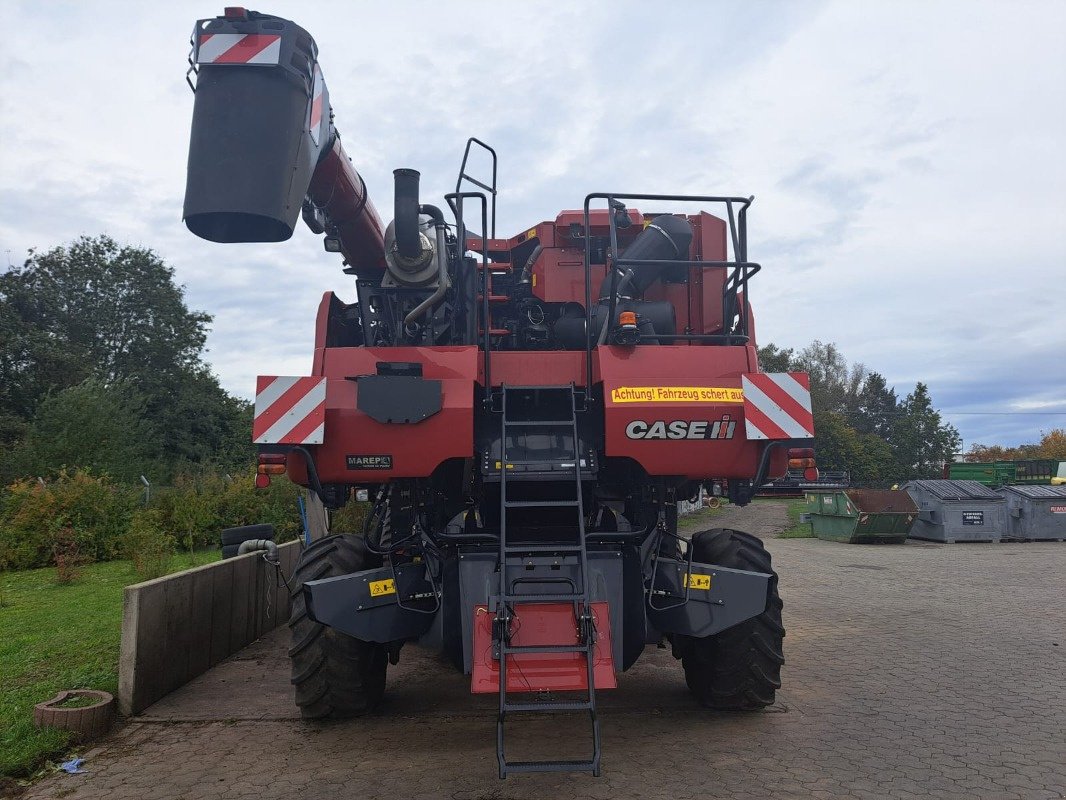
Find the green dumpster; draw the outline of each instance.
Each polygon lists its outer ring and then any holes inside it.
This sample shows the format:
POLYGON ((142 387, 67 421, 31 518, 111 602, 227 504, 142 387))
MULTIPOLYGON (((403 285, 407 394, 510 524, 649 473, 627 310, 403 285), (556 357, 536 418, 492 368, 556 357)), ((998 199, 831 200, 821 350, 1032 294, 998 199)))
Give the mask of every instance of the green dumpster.
POLYGON ((806 497, 813 533, 820 539, 849 543, 904 543, 918 514, 918 509, 906 491, 897 490, 887 491, 867 490, 847 490, 830 492, 807 492, 806 497))

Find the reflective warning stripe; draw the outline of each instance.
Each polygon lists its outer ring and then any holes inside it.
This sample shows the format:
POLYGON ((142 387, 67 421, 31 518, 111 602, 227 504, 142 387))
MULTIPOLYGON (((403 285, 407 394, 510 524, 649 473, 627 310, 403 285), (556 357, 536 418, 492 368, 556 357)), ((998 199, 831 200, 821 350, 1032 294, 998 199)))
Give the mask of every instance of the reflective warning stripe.
POLYGON ((323 112, 323 101, 324 79, 320 68, 316 62, 314 70, 314 80, 310 110, 309 131, 311 138, 316 145, 320 144, 320 135, 323 112))
POLYGON ((814 428, 809 389, 809 377, 804 373, 751 373, 742 376, 746 432, 746 438, 764 440, 814 438, 814 428))
POLYGON ((197 64, 243 64, 274 65, 279 64, 281 36, 277 34, 204 33, 200 37, 196 58, 197 64))
POLYGON ((322 377, 261 376, 257 380, 253 427, 253 441, 257 444, 322 444, 324 435, 325 405, 327 379, 322 377))

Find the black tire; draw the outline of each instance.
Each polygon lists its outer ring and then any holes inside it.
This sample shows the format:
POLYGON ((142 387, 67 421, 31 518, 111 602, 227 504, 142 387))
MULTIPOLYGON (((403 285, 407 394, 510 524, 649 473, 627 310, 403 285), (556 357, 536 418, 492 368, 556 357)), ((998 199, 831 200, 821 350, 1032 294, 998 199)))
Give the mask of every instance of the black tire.
POLYGON ((304 719, 342 718, 362 715, 374 709, 383 696, 388 659, 386 647, 360 640, 313 621, 308 617, 302 589, 306 581, 346 574, 378 566, 379 559, 368 552, 361 536, 338 534, 316 541, 302 553, 291 582, 292 604, 289 625, 292 643, 289 651, 296 702, 304 719))
POLYGON ((757 537, 731 529, 713 529, 695 534, 692 539, 693 561, 772 574, 767 609, 760 615, 714 635, 702 638, 681 637, 680 648, 687 685, 704 707, 725 711, 748 711, 763 708, 774 703, 776 690, 781 687, 780 670, 784 662, 783 651, 784 628, 782 622, 783 604, 778 592, 778 579, 771 566, 771 556, 757 537))
POLYGON ((230 544, 222 546, 222 558, 225 559, 233 558, 237 555, 240 544, 230 544))
POLYGON ((221 533, 221 543, 224 547, 228 545, 238 545, 248 540, 265 539, 273 540, 275 535, 274 528, 272 524, 257 524, 223 529, 221 533))

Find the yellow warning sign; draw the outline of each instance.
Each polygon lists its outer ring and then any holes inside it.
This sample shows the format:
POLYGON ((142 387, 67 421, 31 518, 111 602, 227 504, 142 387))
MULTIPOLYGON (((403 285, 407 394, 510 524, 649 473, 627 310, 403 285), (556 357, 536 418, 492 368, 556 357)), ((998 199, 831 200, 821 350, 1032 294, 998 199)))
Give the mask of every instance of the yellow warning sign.
POLYGON ((395 584, 393 578, 379 581, 373 581, 369 583, 370 595, 374 597, 397 593, 396 592, 395 584))
POLYGON ((743 389, 739 388, 691 387, 660 387, 618 387, 611 390, 611 399, 613 403, 683 402, 690 403, 744 403, 743 389))
POLYGON ((711 575, 705 574, 686 573, 683 577, 683 586, 699 590, 710 590, 711 586, 711 575))

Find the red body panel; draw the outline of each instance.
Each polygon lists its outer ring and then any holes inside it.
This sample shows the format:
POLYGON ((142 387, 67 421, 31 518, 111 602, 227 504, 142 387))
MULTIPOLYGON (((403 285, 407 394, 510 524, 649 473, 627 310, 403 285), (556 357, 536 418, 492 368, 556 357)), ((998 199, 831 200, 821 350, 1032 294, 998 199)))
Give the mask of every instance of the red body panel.
MULTIPOLYGON (((316 373, 327 376, 325 443, 314 449, 316 466, 323 482, 357 483, 361 481, 374 482, 387 478, 428 476, 440 463, 449 458, 473 456, 473 390, 477 374, 478 350, 472 347, 407 348, 403 347, 375 348, 358 347, 326 348, 316 352, 316 373), (378 361, 417 362, 423 364, 423 378, 440 380, 442 385, 442 407, 440 412, 418 423, 404 424, 380 424, 357 409, 357 383, 347 378, 375 374, 378 361), (388 471, 347 469, 348 455, 390 455, 393 468, 388 471)), ((295 481, 306 482, 300 463, 289 473, 295 481)))
MULTIPOLYGON (((588 689, 587 668, 584 653, 528 653, 508 655, 507 692, 583 691, 588 689)), ((573 603, 525 603, 516 605, 512 641, 514 645, 553 645, 576 644, 578 640, 573 603)), ((494 616, 484 604, 475 607, 471 693, 499 693, 499 661, 492 659, 492 623, 494 616)), ((596 690, 618 688, 612 654, 611 633, 608 602, 593 602, 591 606, 598 636, 594 649, 593 667, 596 690)))
POLYGON ((747 441, 744 434, 741 374, 755 370, 753 347, 726 347, 651 346, 647 347, 600 347, 595 355, 599 376, 604 385, 605 425, 605 456, 634 458, 650 475, 677 475, 692 478, 750 478, 755 474, 762 448, 747 441), (643 423, 640 434, 651 433, 651 438, 634 438, 630 423, 643 423), (680 425, 670 428, 671 423, 686 423, 684 435, 679 434, 680 425), (730 392, 711 392, 712 388, 736 390, 730 399, 730 392), (656 435, 655 423, 663 423, 662 435, 656 435), (687 438, 691 431, 702 434, 700 438, 687 438), (707 390, 693 393, 689 389, 707 390))

